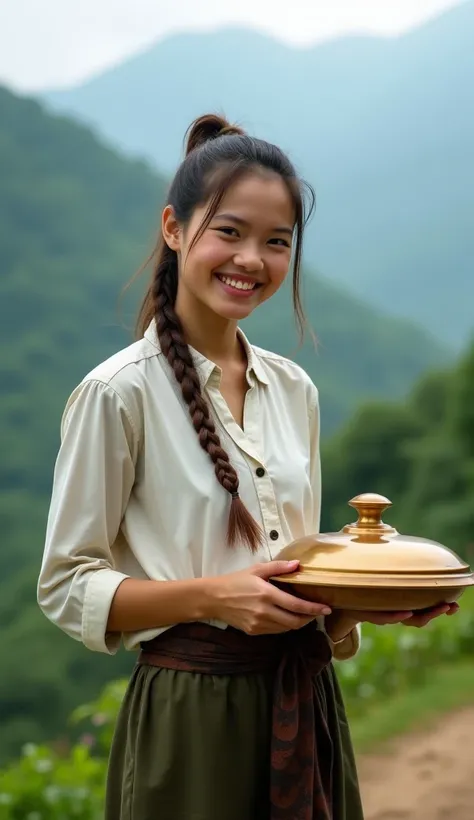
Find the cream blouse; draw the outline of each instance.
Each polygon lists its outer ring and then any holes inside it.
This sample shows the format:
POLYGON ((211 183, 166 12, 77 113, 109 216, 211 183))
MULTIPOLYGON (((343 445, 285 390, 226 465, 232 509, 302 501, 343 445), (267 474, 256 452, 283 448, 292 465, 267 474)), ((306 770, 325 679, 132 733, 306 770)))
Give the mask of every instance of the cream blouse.
MULTIPOLYGON (((61 424, 61 444, 56 463, 43 559, 38 585, 38 602, 45 615, 66 633, 92 650, 115 654, 122 638, 127 649, 136 650, 141 642, 155 636, 164 629, 151 629, 122 635, 106 633, 109 610, 118 585, 127 577, 160 580, 181 580, 230 573, 276 557, 281 549, 293 539, 319 531, 321 499, 318 392, 309 377, 298 365, 278 355, 251 346, 239 330, 248 358, 247 379, 249 386, 245 400, 243 429, 235 422, 219 389, 222 370, 195 350, 191 350, 205 396, 209 402, 222 443, 240 477, 240 496, 267 536, 258 554, 253 556, 245 546, 231 550, 225 544, 230 497, 216 479, 212 463, 199 444, 178 385, 159 344, 153 321, 142 339, 115 354, 88 374, 72 393, 66 405, 61 424)), ((359 647, 359 629, 355 629, 348 637, 334 646, 334 655, 340 659, 353 656, 359 647)), ((211 621, 223 629, 227 624, 211 621)))

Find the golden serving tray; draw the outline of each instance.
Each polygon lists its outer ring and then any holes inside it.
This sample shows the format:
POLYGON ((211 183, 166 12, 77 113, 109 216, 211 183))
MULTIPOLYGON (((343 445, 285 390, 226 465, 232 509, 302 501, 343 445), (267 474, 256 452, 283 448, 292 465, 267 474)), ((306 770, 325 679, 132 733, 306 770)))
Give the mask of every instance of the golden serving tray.
POLYGON ((336 609, 350 609, 370 611, 415 611, 458 600, 466 588, 474 585, 474 573, 454 552, 436 542, 413 536, 404 536, 382 521, 382 513, 392 505, 389 499, 373 493, 366 493, 353 498, 348 504, 358 511, 358 522, 347 525, 338 532, 312 535, 296 540, 284 548, 277 556, 277 560, 300 560, 300 568, 294 573, 273 578, 274 583, 291 586, 291 592, 303 598, 325 604, 336 609))

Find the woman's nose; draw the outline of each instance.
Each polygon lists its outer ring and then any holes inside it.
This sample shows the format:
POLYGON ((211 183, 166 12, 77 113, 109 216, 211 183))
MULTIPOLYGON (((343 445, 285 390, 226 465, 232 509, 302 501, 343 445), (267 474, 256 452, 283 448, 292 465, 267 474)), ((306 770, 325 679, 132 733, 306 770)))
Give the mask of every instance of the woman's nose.
POLYGON ((263 269, 263 261, 262 256, 258 248, 249 246, 249 247, 240 249, 234 256, 234 263, 238 266, 249 272, 255 271, 259 271, 263 269))

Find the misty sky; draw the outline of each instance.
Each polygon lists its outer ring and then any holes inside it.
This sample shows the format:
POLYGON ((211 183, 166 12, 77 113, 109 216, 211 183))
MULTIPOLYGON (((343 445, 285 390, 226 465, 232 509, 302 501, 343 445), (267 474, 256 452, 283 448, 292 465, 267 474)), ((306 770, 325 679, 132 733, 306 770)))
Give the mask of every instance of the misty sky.
POLYGON ((389 35, 397 34, 450 7, 459 4, 460 0, 239 0, 235 3, 226 3, 220 0, 90 0, 0 0, 0 81, 19 90, 32 91, 44 88, 71 85, 145 48, 158 39, 172 32, 232 24, 249 25, 271 33, 291 43, 300 44, 319 41, 351 32, 363 31, 389 35))

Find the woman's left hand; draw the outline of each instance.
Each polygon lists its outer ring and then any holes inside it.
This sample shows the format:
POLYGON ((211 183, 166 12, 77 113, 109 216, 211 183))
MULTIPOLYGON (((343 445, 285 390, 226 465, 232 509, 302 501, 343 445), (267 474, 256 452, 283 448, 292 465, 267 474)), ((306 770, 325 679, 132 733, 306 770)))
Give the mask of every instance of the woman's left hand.
POLYGON ((371 623, 375 625, 389 625, 400 624, 417 628, 422 628, 434 619, 443 615, 453 616, 458 610, 460 605, 454 603, 450 604, 446 603, 429 609, 412 612, 370 611, 346 610, 334 611, 326 620, 328 633, 333 640, 338 641, 345 637, 359 623, 371 623))
POLYGON ((453 615, 458 611, 459 607, 456 603, 451 604, 445 603, 429 609, 421 610, 417 612, 388 612, 357 611, 345 612, 344 614, 360 622, 365 622, 377 625, 385 625, 399 623, 405 626, 410 626, 418 628, 422 628, 434 619, 443 615, 453 615))
POLYGON ((446 603, 427 610, 423 610, 413 614, 412 616, 403 622, 403 626, 410 626, 418 628, 421 628, 425 626, 432 620, 442 615, 452 616, 459 610, 459 606, 456 602, 450 604, 446 603))
POLYGON ((413 612, 356 611, 344 612, 345 616, 363 623, 371 623, 377 625, 386 625, 400 623, 405 626, 410 626, 418 628, 424 627, 432 620, 445 614, 449 616, 454 615, 460 607, 455 603, 450 604, 446 603, 432 608, 413 612))

